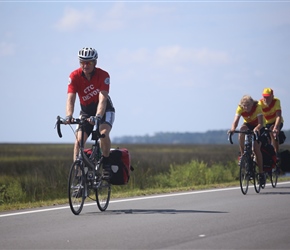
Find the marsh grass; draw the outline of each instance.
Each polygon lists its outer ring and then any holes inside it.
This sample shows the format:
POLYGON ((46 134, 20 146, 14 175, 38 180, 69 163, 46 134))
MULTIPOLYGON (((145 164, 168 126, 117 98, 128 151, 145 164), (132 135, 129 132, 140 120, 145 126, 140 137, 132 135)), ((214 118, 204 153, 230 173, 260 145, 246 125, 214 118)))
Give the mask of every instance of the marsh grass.
MULTIPOLYGON (((131 163, 135 170, 132 172, 129 183, 123 186, 113 186, 112 194, 112 198, 130 196, 198 189, 221 186, 238 185, 238 172, 237 159, 238 145, 140 145, 130 144, 128 145, 117 146, 128 148, 131 156, 131 163)), ((50 205, 67 203, 67 180, 70 167, 72 163, 72 156, 73 144, 0 144, 0 210, 17 209, 46 205, 50 205)))

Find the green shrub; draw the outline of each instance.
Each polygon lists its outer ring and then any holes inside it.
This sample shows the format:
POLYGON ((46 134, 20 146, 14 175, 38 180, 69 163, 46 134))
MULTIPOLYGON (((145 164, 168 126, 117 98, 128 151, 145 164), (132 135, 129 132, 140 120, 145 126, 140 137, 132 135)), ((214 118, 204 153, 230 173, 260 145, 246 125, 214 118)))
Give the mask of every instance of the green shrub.
POLYGON ((20 180, 14 179, 15 178, 4 176, 6 177, 2 177, 0 183, 0 205, 6 203, 16 203, 25 201, 26 197, 26 193, 22 190, 21 183, 18 181, 20 180))
POLYGON ((203 185, 209 185, 213 184, 226 183, 235 180, 235 175, 238 174, 234 168, 238 169, 236 165, 230 165, 224 166, 219 164, 208 167, 206 163, 196 161, 192 161, 183 165, 171 165, 168 173, 164 173, 153 176, 148 180, 148 186, 158 188, 166 188, 187 187, 191 187, 203 185))

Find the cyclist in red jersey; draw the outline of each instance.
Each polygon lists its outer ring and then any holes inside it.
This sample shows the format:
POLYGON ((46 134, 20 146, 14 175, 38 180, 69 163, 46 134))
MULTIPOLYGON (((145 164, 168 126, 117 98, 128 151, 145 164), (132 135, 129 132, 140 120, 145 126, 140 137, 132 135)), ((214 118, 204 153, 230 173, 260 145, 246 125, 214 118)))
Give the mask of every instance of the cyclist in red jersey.
MULTIPOLYGON (((115 110, 110 97, 109 98, 110 78, 108 73, 100 68, 96 67, 98 55, 96 49, 85 47, 78 52, 78 56, 80 64, 80 68, 77 69, 70 73, 67 93, 66 114, 66 120, 68 124, 73 116, 76 94, 78 94, 81 108, 80 116, 86 116, 90 122, 85 128, 84 141, 85 142, 92 132, 95 124, 99 129, 101 134, 105 134, 105 138, 101 138, 100 143, 103 156, 103 163, 108 165, 108 158, 110 153, 111 143, 110 136, 109 136, 115 117, 115 110)), ((76 140, 75 142, 73 159, 75 160, 79 151, 79 142, 81 138, 81 133, 77 128, 76 140)))

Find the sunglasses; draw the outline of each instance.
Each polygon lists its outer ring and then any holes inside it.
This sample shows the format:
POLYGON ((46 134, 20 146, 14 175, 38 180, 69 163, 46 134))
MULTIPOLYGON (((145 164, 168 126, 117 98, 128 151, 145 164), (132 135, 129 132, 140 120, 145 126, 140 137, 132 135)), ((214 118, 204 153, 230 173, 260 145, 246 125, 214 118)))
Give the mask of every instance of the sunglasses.
POLYGON ((83 65, 89 65, 90 66, 95 64, 95 61, 80 61, 80 64, 83 65))

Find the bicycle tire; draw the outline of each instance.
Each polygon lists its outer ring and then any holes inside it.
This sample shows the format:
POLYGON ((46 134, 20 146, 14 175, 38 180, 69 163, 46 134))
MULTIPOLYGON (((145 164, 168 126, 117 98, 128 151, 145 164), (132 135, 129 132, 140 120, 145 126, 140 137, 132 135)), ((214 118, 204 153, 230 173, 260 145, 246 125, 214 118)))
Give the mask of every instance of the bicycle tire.
POLYGON ((69 177, 68 182, 68 192, 69 202, 70 208, 73 214, 78 215, 79 215, 82 210, 86 196, 85 191, 85 175, 83 167, 83 163, 81 161, 77 160, 72 165, 70 169, 69 177))
POLYGON ((110 176, 110 172, 109 175, 106 171, 106 179, 104 176, 103 164, 101 163, 99 164, 97 164, 96 172, 97 178, 97 182, 95 188, 95 192, 96 202, 98 207, 100 211, 105 211, 107 208, 109 204, 111 192, 111 183, 109 182, 110 176))
POLYGON ((259 179, 259 168, 256 162, 253 162, 253 173, 254 179, 253 177, 254 188, 256 192, 256 193, 260 193, 261 187, 259 179))
POLYGON ((105 211, 107 208, 109 204, 111 191, 111 184, 107 181, 109 180, 101 179, 100 182, 99 182, 95 192, 96 198, 96 202, 98 207, 100 211, 105 211))
POLYGON ((249 183, 249 175, 250 157, 246 154, 245 154, 241 157, 240 162, 240 174, 239 178, 240 180, 240 184, 241 192, 245 195, 247 194, 249 183))
POLYGON ((271 183, 273 188, 276 188, 278 180, 279 172, 278 174, 277 165, 273 170, 270 176, 271 183))

